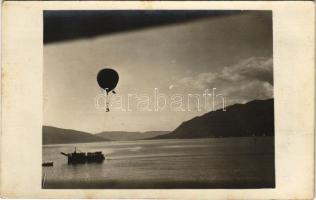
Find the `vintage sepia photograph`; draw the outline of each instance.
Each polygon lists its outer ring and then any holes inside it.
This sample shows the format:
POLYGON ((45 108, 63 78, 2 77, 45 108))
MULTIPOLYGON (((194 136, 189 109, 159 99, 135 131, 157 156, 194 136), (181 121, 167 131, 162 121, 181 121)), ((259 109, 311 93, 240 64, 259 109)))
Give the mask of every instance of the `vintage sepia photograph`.
POLYGON ((42 189, 244 189, 275 188, 275 142, 273 56, 273 31, 271 10, 43 10, 43 113, 42 136, 42 189))

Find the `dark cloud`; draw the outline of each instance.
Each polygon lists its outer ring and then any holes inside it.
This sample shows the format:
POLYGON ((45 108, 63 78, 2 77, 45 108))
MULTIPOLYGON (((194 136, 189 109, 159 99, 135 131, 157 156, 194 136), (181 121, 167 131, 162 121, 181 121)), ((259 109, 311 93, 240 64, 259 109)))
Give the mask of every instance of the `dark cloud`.
POLYGON ((47 10, 43 12, 44 20, 44 43, 92 37, 100 35, 111 34, 120 32, 146 28, 176 23, 187 22, 193 20, 209 17, 215 17, 232 15, 237 14, 249 13, 254 11, 234 11, 188 10, 128 10, 107 10, 109 11, 99 10, 89 11, 69 10, 57 11, 47 10))

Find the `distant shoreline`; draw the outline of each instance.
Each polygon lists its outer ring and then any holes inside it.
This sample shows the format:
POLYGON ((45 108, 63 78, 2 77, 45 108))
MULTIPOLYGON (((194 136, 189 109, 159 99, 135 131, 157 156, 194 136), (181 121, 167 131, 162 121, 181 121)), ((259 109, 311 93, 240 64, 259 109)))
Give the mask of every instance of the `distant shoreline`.
POLYGON ((231 136, 229 137, 212 137, 194 138, 166 138, 162 139, 156 138, 150 138, 134 140, 117 140, 99 141, 86 142, 70 143, 58 143, 46 144, 42 144, 42 146, 63 145, 74 144, 80 144, 95 143, 112 142, 124 142, 135 141, 152 140, 154 141, 159 140, 193 140, 210 139, 220 139, 237 138, 274 138, 274 136, 237 136, 235 137, 231 136))

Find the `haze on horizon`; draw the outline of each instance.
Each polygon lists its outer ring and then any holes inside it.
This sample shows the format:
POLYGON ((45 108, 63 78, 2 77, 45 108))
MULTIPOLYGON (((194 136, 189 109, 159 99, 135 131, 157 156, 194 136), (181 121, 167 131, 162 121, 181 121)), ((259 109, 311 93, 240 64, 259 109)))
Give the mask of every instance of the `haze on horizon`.
MULTIPOLYGON (((205 113, 206 111, 175 112, 168 110, 156 112, 146 112, 134 110, 127 112, 115 110, 107 113, 103 110, 96 109, 94 99, 101 92, 96 81, 96 76, 99 70, 106 67, 114 68, 120 74, 120 80, 116 89, 117 93, 122 96, 129 94, 151 94, 155 87, 168 96, 177 93, 185 95, 189 93, 201 94, 207 89, 217 88, 217 91, 226 97, 226 104, 244 103, 256 99, 267 99, 273 97, 273 69, 272 46, 272 13, 268 11, 248 11, 232 13, 232 11, 227 14, 207 14, 188 20, 183 20, 176 23, 166 23, 162 25, 132 28, 138 24, 131 21, 125 20, 124 24, 129 24, 129 29, 113 32, 100 31, 100 33, 90 36, 59 40, 44 43, 44 88, 43 105, 44 125, 97 133, 104 131, 172 131, 184 121, 205 113)), ((70 18, 64 10, 61 15, 56 11, 50 11, 44 17, 44 23, 52 16, 64 16, 65 20, 69 23, 75 20, 72 26, 78 25, 77 18, 70 18)), ((102 20, 88 27, 90 30, 102 26, 102 20)), ((55 24, 56 31, 67 32, 62 25, 55 24)), ((108 18, 113 20, 112 24, 119 23, 118 18, 108 18)), ((142 13, 149 16, 145 19, 150 22, 152 14, 142 13)), ((88 19, 92 16, 85 13, 84 17, 88 19)), ((221 106, 220 102, 216 104, 217 109, 221 106)), ((80 15, 80 12, 74 13, 70 15, 80 15)), ((83 32, 86 27, 80 27, 83 32)), ((144 18, 136 18, 140 20, 144 18)))

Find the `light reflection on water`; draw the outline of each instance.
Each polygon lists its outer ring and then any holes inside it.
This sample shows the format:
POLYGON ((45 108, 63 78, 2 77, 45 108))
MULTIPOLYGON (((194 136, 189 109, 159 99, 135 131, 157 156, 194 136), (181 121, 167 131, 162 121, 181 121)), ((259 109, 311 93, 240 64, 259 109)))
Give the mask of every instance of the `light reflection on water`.
POLYGON ((229 138, 195 139, 151 140, 127 141, 117 141, 93 143, 70 144, 48 145, 43 145, 43 161, 54 161, 54 167, 47 167, 43 168, 43 174, 45 174, 45 179, 44 188, 149 188, 166 188, 170 187, 183 188, 199 187, 203 188, 214 185, 233 185, 240 185, 254 183, 269 187, 273 187, 274 183, 274 146, 273 138, 267 137, 263 137, 256 140, 253 138, 229 138), (106 155, 106 160, 100 164, 94 163, 75 165, 68 165, 66 157, 60 154, 60 152, 70 153, 74 151, 75 145, 78 151, 86 152, 101 151, 106 155))

